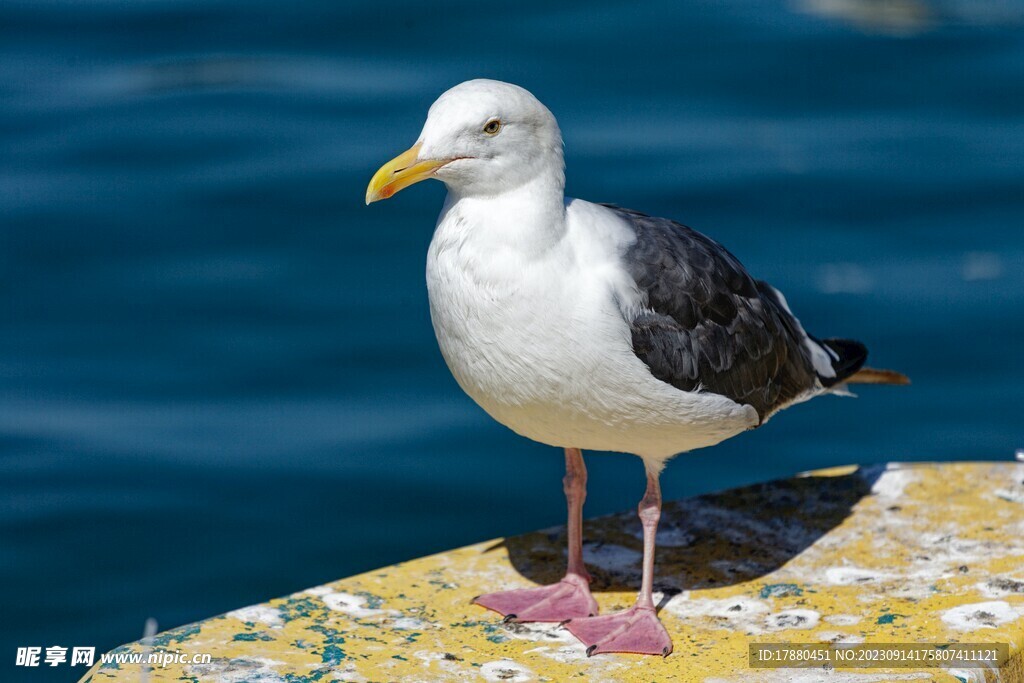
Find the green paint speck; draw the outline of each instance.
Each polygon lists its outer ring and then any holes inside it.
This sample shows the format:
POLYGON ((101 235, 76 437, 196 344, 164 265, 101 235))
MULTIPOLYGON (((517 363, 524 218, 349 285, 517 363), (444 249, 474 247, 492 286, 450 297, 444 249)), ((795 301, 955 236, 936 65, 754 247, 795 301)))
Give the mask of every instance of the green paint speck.
POLYGON ((763 586, 759 594, 762 599, 773 597, 801 596, 804 592, 798 585, 790 583, 780 583, 763 586))
POLYGON ((326 645, 322 654, 322 660, 325 664, 336 665, 346 658, 345 653, 336 645, 326 645))
POLYGON ((891 613, 889 614, 885 614, 879 617, 876 621, 877 624, 881 625, 894 623, 896 618, 901 618, 905 615, 891 613))
POLYGON ((273 641, 272 637, 262 633, 242 633, 234 635, 233 641, 273 641))

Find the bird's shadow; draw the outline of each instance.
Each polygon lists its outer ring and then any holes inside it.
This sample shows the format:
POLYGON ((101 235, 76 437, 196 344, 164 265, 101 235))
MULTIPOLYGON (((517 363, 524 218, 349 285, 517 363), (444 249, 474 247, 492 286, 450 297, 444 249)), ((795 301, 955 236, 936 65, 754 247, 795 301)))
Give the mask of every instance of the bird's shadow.
MULTIPOLYGON (((797 556, 850 516, 855 505, 867 494, 884 471, 884 466, 873 466, 834 476, 810 475, 764 483, 665 504, 659 526, 654 588, 664 594, 659 609, 671 596, 683 591, 721 587, 748 582, 768 575, 797 556)), ((639 589, 642 548, 641 527, 635 513, 621 513, 584 522, 584 547, 587 567, 593 578, 592 591, 628 592, 639 589)), ((546 584, 558 581, 565 569, 565 528, 561 527, 502 540, 487 550, 506 547, 513 567, 531 582, 546 584)))

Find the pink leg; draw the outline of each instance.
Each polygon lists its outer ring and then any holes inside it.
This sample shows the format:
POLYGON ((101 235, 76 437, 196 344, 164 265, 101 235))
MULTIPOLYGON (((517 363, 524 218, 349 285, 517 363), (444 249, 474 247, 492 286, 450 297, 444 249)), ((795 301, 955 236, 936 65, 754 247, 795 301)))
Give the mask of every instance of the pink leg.
POLYGON ((648 469, 646 494, 639 504, 638 511, 643 528, 644 546, 641 588, 636 604, 628 610, 614 614, 590 618, 573 618, 565 627, 587 646, 587 655, 610 652, 668 655, 672 652, 672 641, 657 616, 653 599, 654 556, 656 532, 661 510, 661 496, 657 473, 648 469))
POLYGON ((473 599, 474 603, 504 615, 506 621, 532 622, 561 622, 572 618, 592 616, 598 614, 598 607, 589 590, 590 577, 584 566, 582 547, 582 509, 586 494, 586 470, 580 450, 567 448, 565 452, 566 462, 566 474, 563 480, 568 509, 567 535, 568 539, 568 566, 566 575, 560 582, 547 586, 485 594, 473 599))

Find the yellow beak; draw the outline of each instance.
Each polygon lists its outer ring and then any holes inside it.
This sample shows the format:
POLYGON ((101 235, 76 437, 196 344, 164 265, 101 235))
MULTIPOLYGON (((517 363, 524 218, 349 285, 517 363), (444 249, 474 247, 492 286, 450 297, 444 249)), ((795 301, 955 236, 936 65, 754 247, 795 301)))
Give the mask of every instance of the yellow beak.
POLYGON ((431 177, 438 168, 446 164, 450 160, 418 160, 418 155, 421 145, 418 143, 411 148, 382 166, 373 176, 367 188, 365 199, 367 205, 373 202, 389 198, 406 187, 431 177))

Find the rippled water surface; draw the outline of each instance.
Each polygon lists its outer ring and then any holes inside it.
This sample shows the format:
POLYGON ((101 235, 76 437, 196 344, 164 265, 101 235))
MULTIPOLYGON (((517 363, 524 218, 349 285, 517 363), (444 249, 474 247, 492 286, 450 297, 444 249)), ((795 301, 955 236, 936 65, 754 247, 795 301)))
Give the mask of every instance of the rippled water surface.
MULTIPOLYGON (((367 209, 361 198, 376 166, 411 144, 435 95, 461 80, 482 75, 521 83, 558 115, 565 136, 570 194, 678 218, 727 244, 755 273, 782 288, 806 327, 819 334, 858 337, 870 345, 873 364, 904 369, 915 381, 907 390, 864 388, 858 400, 824 399, 795 408, 762 429, 670 464, 663 483, 667 497, 679 497, 818 467, 891 460, 1008 459, 1024 444, 1020 417, 1024 327, 1024 5, 1016 2, 809 0, 802 2, 509 3, 299 3, 178 0, 8 1, 0 5, 0 509, 4 668, 18 645, 95 645, 100 651, 140 636, 147 616, 165 628, 367 569, 470 542, 561 522, 561 455, 496 426, 461 393, 443 365, 430 328, 423 277, 425 253, 444 190, 424 184, 367 209)), ((592 457, 588 515, 630 508, 643 491, 640 463, 627 456, 592 457)), ((76 680, 65 668, 11 671, 3 680, 76 680)))

